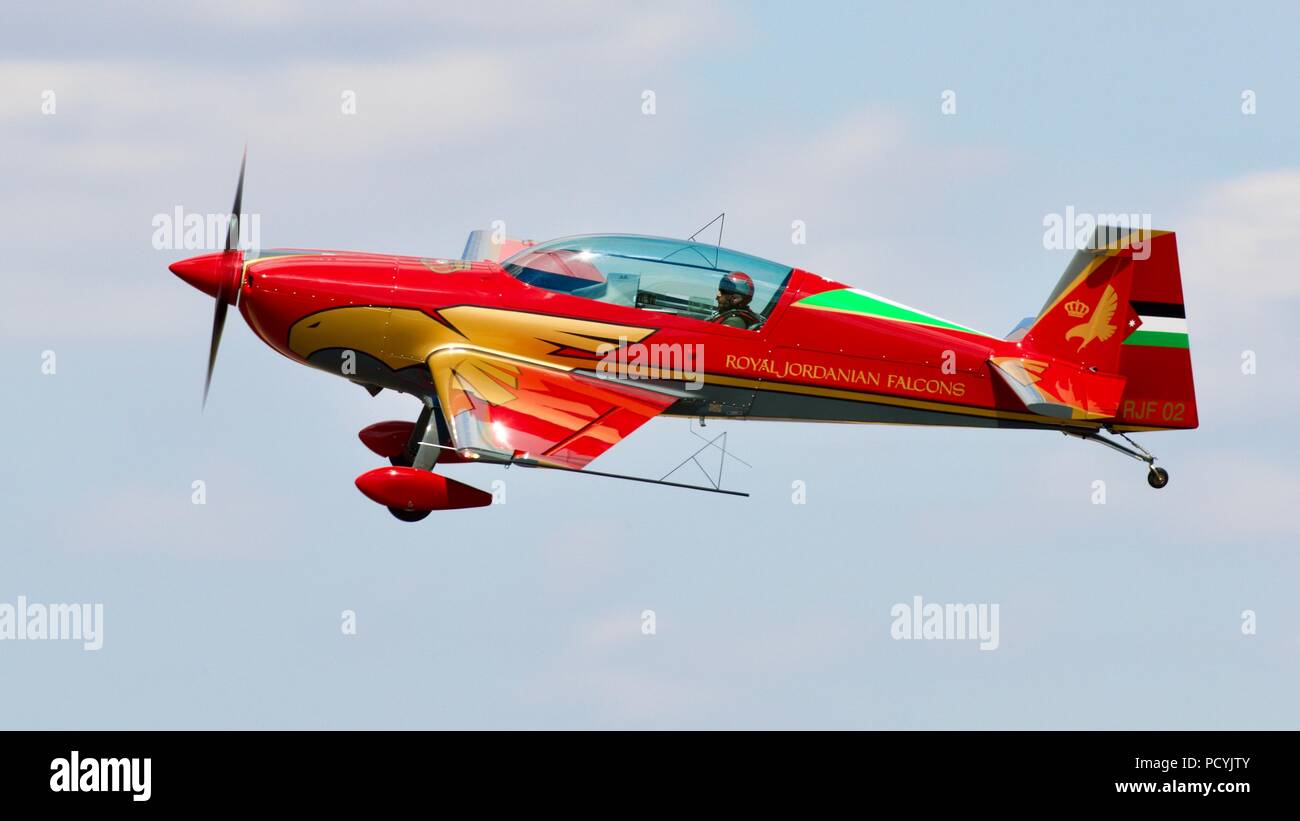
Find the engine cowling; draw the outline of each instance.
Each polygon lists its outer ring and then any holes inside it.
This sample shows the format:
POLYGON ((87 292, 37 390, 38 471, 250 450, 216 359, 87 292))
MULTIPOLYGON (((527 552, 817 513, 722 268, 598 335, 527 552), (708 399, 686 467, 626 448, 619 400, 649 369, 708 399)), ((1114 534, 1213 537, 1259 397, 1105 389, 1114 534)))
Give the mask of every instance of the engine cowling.
POLYGON ((429 471, 394 466, 374 469, 358 476, 355 482, 359 490, 371 500, 391 508, 410 511, 461 509, 491 505, 493 498, 490 493, 429 471))

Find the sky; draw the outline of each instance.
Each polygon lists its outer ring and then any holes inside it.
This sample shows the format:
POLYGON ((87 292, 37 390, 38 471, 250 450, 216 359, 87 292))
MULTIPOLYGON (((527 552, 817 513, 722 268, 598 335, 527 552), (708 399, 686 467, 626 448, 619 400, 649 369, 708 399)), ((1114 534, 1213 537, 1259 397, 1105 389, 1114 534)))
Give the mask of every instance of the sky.
MULTIPOLYGON (((623 3, 325 4, 253 0, 187 7, 127 2, 102 10, 58 2, 12 6, 0 31, 0 335, 6 468, 0 475, 0 603, 102 603, 102 648, 71 641, 0 641, 0 728, 467 728, 1238 729, 1300 727, 1299 444, 1291 421, 1300 395, 1294 316, 1300 304, 1300 15, 1291 4, 1027 4, 623 3), (262 245, 458 256, 469 231, 502 221, 511 235, 535 239, 603 230, 685 237, 725 210, 725 245, 819 273, 991 333, 1004 334, 1043 303, 1072 252, 1044 247, 1044 218, 1061 213, 1141 213, 1178 236, 1201 428, 1137 436, 1172 474, 1165 490, 1149 489, 1142 464, 1058 433, 712 421, 737 456, 725 476, 747 499, 497 466, 452 466, 446 473, 482 488, 504 481, 505 504, 401 523, 357 492, 352 479, 380 463, 355 436, 373 421, 415 418, 416 399, 364 391, 275 354, 231 314, 206 409, 200 407, 213 303, 166 270, 193 251, 153 247, 156 215, 228 210, 244 145, 249 146, 244 208, 259 217, 262 245), (1000 642, 894 640, 892 607, 922 601, 998 605, 1000 642)), ((592 466, 605 471, 660 476, 699 446, 688 420, 656 419, 592 466)))

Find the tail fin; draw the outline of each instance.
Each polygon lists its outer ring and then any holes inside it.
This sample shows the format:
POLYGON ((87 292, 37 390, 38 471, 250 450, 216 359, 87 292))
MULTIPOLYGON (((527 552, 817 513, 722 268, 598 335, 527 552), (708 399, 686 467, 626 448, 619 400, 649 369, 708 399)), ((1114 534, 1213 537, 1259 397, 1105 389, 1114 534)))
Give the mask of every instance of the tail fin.
POLYGON ((1196 428, 1198 421, 1175 235, 1171 232, 1138 229, 1123 231, 1100 227, 1091 248, 1078 251, 1035 320, 1020 342, 1024 349, 1078 365, 1082 371, 1118 375, 1126 380, 1113 423, 1118 430, 1196 428))

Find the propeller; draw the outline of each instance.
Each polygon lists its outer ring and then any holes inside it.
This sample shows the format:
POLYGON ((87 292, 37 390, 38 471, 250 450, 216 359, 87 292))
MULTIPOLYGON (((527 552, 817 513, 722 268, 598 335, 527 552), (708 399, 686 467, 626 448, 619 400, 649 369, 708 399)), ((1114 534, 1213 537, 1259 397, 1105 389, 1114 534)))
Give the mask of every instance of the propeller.
MULTIPOLYGON (((235 197, 231 213, 225 245, 220 262, 221 275, 218 280, 209 356, 202 401, 205 408, 218 350, 225 322, 228 307, 227 292, 232 286, 238 267, 242 264, 241 255, 238 249, 239 228, 242 217, 242 196, 248 147, 245 146, 241 163, 235 197)), ((234 293, 229 295, 230 302, 238 302, 238 283, 234 286, 234 293)))

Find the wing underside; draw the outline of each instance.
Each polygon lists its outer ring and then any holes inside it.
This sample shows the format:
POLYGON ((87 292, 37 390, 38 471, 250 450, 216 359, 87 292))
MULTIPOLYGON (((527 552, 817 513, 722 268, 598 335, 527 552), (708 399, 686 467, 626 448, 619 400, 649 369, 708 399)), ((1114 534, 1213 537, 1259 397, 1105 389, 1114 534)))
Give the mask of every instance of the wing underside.
POLYGON ((678 397, 649 387, 551 367, 480 350, 452 348, 434 352, 427 361, 454 446, 464 454, 498 462, 520 457, 567 468, 580 469, 675 402, 678 397))

